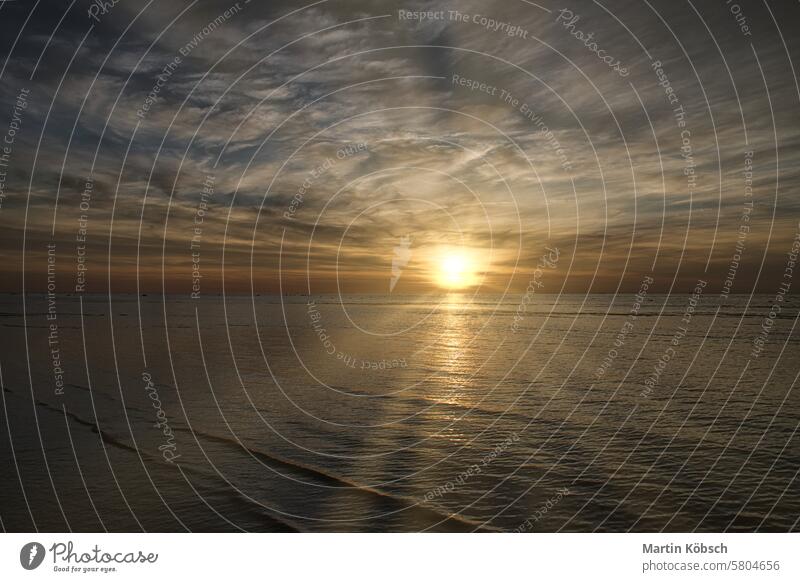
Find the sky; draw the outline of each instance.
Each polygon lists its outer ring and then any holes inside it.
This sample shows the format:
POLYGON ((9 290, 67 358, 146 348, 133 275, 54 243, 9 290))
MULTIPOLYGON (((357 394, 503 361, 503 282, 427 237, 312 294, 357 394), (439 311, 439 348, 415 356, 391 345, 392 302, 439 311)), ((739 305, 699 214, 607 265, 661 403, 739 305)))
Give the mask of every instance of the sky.
POLYGON ((1 291, 198 293, 431 293, 457 289, 489 293, 523 293, 534 284, 539 292, 635 292, 647 276, 660 292, 689 293, 701 279, 716 291, 773 293, 783 280, 800 218, 800 89, 795 75, 800 54, 798 2, 530 2, 526 0, 437 2, 352 1, 288 2, 118 0, 114 3, 22 1, 0 4, 0 140, 1 291))

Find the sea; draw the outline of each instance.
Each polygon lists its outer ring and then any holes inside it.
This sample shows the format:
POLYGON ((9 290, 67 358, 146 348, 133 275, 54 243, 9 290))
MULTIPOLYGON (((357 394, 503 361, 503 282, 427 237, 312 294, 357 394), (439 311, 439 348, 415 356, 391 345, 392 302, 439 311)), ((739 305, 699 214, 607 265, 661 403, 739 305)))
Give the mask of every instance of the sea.
POLYGON ((540 293, 508 294, 245 296, 7 294, 0 297, 2 408, 0 419, 0 522, 5 531, 591 532, 722 531, 785 531, 798 530, 800 465, 797 320, 800 302, 796 296, 718 295, 704 289, 694 294, 557 295, 540 293))

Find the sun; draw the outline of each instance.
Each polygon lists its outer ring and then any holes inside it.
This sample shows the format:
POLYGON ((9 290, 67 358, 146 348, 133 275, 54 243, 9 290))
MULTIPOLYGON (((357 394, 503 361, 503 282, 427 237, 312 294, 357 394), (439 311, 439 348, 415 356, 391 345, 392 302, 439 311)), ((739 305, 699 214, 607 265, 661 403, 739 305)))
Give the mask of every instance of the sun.
POLYGON ((439 286, 449 289, 461 289, 475 285, 478 281, 478 268, 477 263, 469 253, 459 250, 449 250, 443 252, 439 258, 436 274, 436 281, 439 286))

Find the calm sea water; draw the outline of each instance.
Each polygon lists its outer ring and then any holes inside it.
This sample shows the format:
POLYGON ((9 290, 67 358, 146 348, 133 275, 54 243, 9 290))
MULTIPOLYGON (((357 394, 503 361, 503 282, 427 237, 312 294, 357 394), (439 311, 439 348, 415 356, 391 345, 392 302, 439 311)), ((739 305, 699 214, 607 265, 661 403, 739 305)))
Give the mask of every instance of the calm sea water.
POLYGON ((9 294, 0 298, 3 334, 2 523, 7 530, 153 530, 351 531, 483 530, 529 531, 785 530, 797 529, 800 403, 794 386, 800 366, 795 326, 800 302, 789 296, 776 317, 769 318, 773 298, 733 296, 724 302, 709 292, 691 310, 690 296, 537 295, 520 311, 521 297, 469 296, 403 297, 381 296, 208 297, 200 300, 155 296, 58 296, 54 308, 40 295, 23 297, 9 294), (55 380, 63 369, 63 394, 55 380), (764 343, 754 354, 754 339, 764 343))

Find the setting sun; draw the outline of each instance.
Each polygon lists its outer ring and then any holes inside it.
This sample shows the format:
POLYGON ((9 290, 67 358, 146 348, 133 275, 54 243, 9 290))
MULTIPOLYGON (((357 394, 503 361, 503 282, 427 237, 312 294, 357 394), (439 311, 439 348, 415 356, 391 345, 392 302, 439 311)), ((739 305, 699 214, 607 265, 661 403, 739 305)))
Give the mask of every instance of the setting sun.
POLYGON ((437 283, 442 287, 450 289, 459 289, 471 286, 477 284, 478 280, 478 267, 475 260, 467 252, 460 250, 443 252, 439 261, 438 270, 436 275, 437 283))

